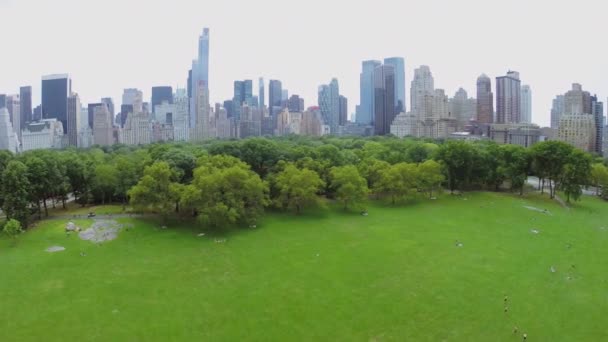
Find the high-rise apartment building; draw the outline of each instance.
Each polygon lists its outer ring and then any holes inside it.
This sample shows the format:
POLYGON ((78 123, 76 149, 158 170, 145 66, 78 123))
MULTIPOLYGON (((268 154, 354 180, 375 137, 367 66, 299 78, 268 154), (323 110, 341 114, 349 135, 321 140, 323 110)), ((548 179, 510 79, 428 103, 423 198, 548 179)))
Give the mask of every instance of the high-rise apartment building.
POLYGON ((61 122, 63 126, 64 132, 67 132, 67 101, 68 97, 71 93, 72 84, 70 77, 66 74, 62 74, 60 75, 54 75, 44 76, 42 79, 42 92, 41 103, 42 117, 43 119, 54 118, 61 122))
POLYGON ((18 137, 19 141, 21 141, 21 127, 22 125, 21 120, 20 101, 20 97, 18 93, 13 95, 8 95, 6 98, 6 107, 9 113, 10 119, 14 129, 18 137))
POLYGON ((385 135, 390 133, 390 127, 396 115, 395 110, 395 70, 393 66, 387 65, 382 65, 375 68, 374 73, 374 131, 375 135, 385 135))
POLYGON ((423 65, 414 71, 414 76, 410 90, 411 111, 415 112, 419 111, 421 106, 423 105, 422 101, 424 98, 426 96, 434 93, 434 79, 430 69, 427 65, 423 65))
POLYGON ((470 120, 475 118, 476 114, 477 106, 477 100, 468 97, 468 93, 463 88, 459 88, 459 90, 455 94, 453 98, 449 99, 449 112, 451 113, 451 117, 457 120, 458 130, 463 130, 470 120))
POLYGON ((519 73, 515 71, 509 71, 506 76, 501 76, 496 78, 496 123, 520 123, 522 119, 521 110, 521 83, 519 73))
POLYGON ((360 75, 360 103, 357 107, 356 116, 356 122, 363 125, 372 125, 374 118, 374 108, 375 110, 374 101, 375 97, 374 88, 374 70, 383 63, 379 61, 375 60, 362 61, 362 71, 360 75))
POLYGON ((521 88, 521 123, 532 123, 532 94, 531 89, 529 85, 522 85, 521 88))
POLYGON ((259 78, 258 83, 258 87, 259 87, 258 91, 259 107, 263 109, 264 108, 266 104, 265 99, 265 87, 264 78, 259 78))
POLYGON ((152 88, 152 99, 151 97, 152 113, 154 114, 156 113, 155 108, 157 105, 161 105, 164 101, 172 105, 174 101, 173 96, 173 88, 170 86, 157 86, 152 88))
POLYGON ((348 99, 344 96, 340 95, 339 98, 339 125, 342 126, 346 125, 348 121, 348 99))
POLYGON ((271 117, 275 117, 282 109, 282 85, 281 81, 275 80, 269 80, 269 112, 271 117))
POLYGON ((554 129, 558 129, 561 116, 562 116, 565 111, 565 99, 564 95, 559 95, 553 100, 552 104, 551 115, 551 128, 554 129))
POLYGON ((393 66, 395 73, 395 112, 397 113, 406 112, 406 95, 405 72, 405 63, 404 58, 400 57, 394 57, 390 58, 385 58, 383 64, 393 66))
POLYGON ((93 129, 94 145, 107 146, 113 145, 114 141, 113 134, 113 126, 112 117, 106 105, 103 104, 95 107, 94 106, 93 113, 94 118, 93 123, 93 129))
POLYGON ((20 100, 21 104, 20 108, 21 114, 21 129, 23 129, 27 123, 31 122, 32 120, 33 109, 32 104, 32 86, 25 86, 20 88, 20 100))
POLYGON ((198 100, 198 89, 202 81, 207 90, 209 87, 209 60, 210 38, 210 32, 208 28, 204 28, 203 33, 199 36, 198 45, 198 54, 197 59, 193 61, 192 65, 191 90, 190 119, 190 126, 195 128, 196 122, 196 112, 199 107, 198 100))
POLYGON ((604 130, 605 126, 604 113, 604 106, 603 102, 599 101, 597 95, 593 95, 595 96, 591 96, 592 108, 592 114, 594 119, 596 132, 595 135, 596 138, 594 152, 600 155, 603 155, 603 150, 604 130))
POLYGON ((67 131, 68 145, 71 146, 78 147, 78 139, 81 126, 80 120, 82 107, 78 94, 72 93, 68 98, 67 126, 67 131))

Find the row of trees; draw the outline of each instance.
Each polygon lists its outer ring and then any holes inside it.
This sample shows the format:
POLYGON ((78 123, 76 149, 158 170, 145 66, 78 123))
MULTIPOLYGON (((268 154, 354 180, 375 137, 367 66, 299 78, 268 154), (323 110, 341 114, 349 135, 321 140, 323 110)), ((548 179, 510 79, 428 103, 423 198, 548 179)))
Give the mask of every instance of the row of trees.
POLYGON ((322 205, 325 198, 338 201, 347 209, 362 209, 368 197, 391 199, 392 204, 423 192, 432 197, 433 192, 445 187, 451 190, 509 190, 522 192, 528 176, 539 176, 552 198, 559 189, 570 199, 579 199, 584 185, 593 184, 599 189, 608 189, 608 170, 603 162, 560 142, 543 142, 529 148, 485 142, 473 143, 454 141, 442 142, 384 137, 362 138, 327 138, 315 139, 296 136, 276 139, 256 138, 237 141, 210 141, 203 144, 157 144, 139 147, 114 146, 102 149, 49 151, 33 151, 16 156, 4 151, 0 152, 0 204, 7 218, 19 220, 26 227, 30 217, 48 215, 48 208, 64 204, 72 198, 83 206, 93 203, 130 203, 139 210, 157 212, 167 218, 172 215, 191 215, 208 225, 253 224, 266 207, 270 206, 300 212, 308 207, 322 205))

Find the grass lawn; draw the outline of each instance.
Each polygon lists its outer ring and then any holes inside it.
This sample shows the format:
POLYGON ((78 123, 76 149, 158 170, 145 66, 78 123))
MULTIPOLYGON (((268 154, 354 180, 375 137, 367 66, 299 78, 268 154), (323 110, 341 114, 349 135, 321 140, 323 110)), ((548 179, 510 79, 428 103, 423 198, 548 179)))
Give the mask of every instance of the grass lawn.
MULTIPOLYGON (((525 331, 529 341, 608 341, 608 204, 587 196, 570 211, 536 194, 523 198, 504 194, 478 193, 460 197, 445 195, 436 201, 424 200, 398 207, 376 204, 369 208, 369 217, 333 211, 304 215, 268 214, 256 229, 238 230, 222 236, 209 234, 199 238, 197 228, 172 226, 167 230, 161 230, 155 222, 121 218, 121 222, 134 224, 136 229, 122 232, 117 240, 98 246, 64 233, 64 220, 44 221, 35 229, 21 236, 17 246, 11 248, 8 239, 0 239, 0 341, 290 341, 521 341, 525 331), (54 245, 67 247, 65 252, 49 254, 44 249, 54 245), (528 210, 524 206, 547 209, 549 213, 528 210), (512 332, 515 325, 520 329, 517 335, 512 332), (226 239, 226 243, 216 243, 215 239, 226 239)), ((85 228, 91 221, 76 222, 85 228)))

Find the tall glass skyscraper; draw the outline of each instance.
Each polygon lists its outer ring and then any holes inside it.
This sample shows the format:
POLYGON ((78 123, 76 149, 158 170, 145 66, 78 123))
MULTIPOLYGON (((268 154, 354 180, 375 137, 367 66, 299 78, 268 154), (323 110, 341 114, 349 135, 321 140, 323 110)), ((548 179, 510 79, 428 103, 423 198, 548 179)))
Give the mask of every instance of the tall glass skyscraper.
POLYGON ((259 89, 258 96, 259 102, 259 106, 262 110, 265 106, 265 89, 264 78, 259 78, 259 89))
POLYGON ((356 114, 356 122, 360 124, 369 125, 373 124, 374 102, 374 69, 382 64, 380 61, 374 60, 362 61, 362 72, 360 75, 360 105, 358 106, 358 110, 356 114))
POLYGON ((393 57, 391 58, 387 58, 383 61, 385 65, 389 65, 393 67, 395 72, 395 107, 396 113, 406 112, 406 95, 405 72, 405 65, 404 58, 400 57, 393 57))
POLYGON ((506 76, 501 76, 496 78, 496 123, 521 123, 521 83, 519 73, 514 71, 509 71, 506 76))
POLYGON ((55 118, 62 123, 64 132, 67 132, 67 122, 68 102, 68 98, 71 94, 71 80, 67 74, 60 75, 54 75, 44 76, 42 79, 42 100, 41 102, 42 118, 45 119, 55 118))
POLYGON ((152 87, 152 97, 151 101, 152 107, 152 113, 155 113, 155 106, 160 105, 165 101, 169 103, 169 104, 173 104, 173 88, 170 86, 159 86, 155 87, 152 87))
POLYGON ((191 95, 190 106, 190 126, 194 128, 197 115, 196 111, 199 107, 197 101, 196 91, 201 83, 209 90, 209 59, 210 33, 208 28, 204 28, 201 36, 199 36, 198 47, 198 58, 192 62, 192 71, 190 83, 190 91, 191 95))
POLYGON ((374 73, 374 87, 375 97, 374 104, 375 108, 374 113, 374 131, 375 135, 385 135, 390 133, 390 127, 396 115, 395 112, 395 72, 394 67, 387 65, 377 66, 374 73))
POLYGON ((269 111, 271 117, 276 117, 279 113, 281 109, 282 99, 282 85, 281 81, 275 80, 270 80, 269 85, 269 111))
POLYGON ((26 124, 32 121, 32 86, 26 86, 24 87, 20 87, 20 97, 21 105, 20 109, 21 113, 21 129, 23 130, 26 124))
POLYGON ((250 106, 254 105, 253 101, 252 84, 253 84, 252 80, 246 80, 242 81, 234 81, 234 93, 232 102, 234 115, 237 119, 241 119, 241 109, 243 104, 246 104, 250 106))

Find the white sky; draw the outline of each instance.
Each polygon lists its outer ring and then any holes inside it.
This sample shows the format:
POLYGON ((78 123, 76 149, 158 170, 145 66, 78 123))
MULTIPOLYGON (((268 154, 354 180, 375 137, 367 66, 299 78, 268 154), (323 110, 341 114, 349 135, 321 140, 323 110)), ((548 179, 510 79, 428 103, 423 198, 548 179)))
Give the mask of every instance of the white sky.
POLYGON ((0 93, 17 93, 20 85, 34 85, 34 104, 39 103, 41 75, 66 72, 72 76, 74 88, 86 104, 110 95, 119 106, 123 88, 140 87, 148 101, 152 85, 184 86, 191 61, 196 56, 198 36, 204 26, 211 29, 210 58, 210 88, 212 104, 232 97, 233 81, 260 77, 280 79, 289 91, 304 97, 308 106, 316 103, 318 85, 337 77, 343 94, 349 98, 349 113, 353 113, 359 101, 359 77, 361 60, 398 56, 405 57, 408 108, 411 77, 415 68, 422 64, 430 65, 437 88, 444 88, 451 97, 461 85, 474 97, 476 77, 484 72, 493 78, 511 69, 521 72, 522 83, 531 84, 533 95, 533 121, 548 125, 551 101, 556 94, 566 92, 573 82, 583 83, 583 87, 605 100, 608 95, 608 51, 604 34, 608 31, 608 3, 602 0, 418 0, 191 0, 51 0, 0 0, 0 32, 3 41, 0 62, 0 93))

